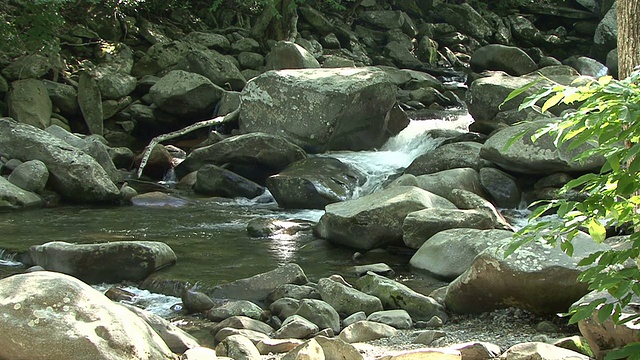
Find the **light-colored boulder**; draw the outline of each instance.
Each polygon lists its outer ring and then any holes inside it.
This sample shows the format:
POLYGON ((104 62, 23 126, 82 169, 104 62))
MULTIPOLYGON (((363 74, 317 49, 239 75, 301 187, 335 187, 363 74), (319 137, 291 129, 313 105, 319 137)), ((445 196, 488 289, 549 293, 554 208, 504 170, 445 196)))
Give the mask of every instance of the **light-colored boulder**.
POLYGON ((605 65, 594 59, 589 57, 583 56, 572 56, 561 62, 565 65, 571 66, 575 69, 582 75, 598 78, 610 74, 609 69, 605 65))
POLYGON ((49 171, 49 183, 52 189, 58 192, 66 199, 82 202, 98 202, 113 201, 119 198, 119 190, 102 167, 93 158, 82 151, 51 135, 46 132, 32 126, 18 123, 9 118, 0 118, 0 151, 5 156, 25 161, 34 160, 40 160, 46 165, 49 171))
POLYGON ((504 352, 500 358, 506 360, 534 359, 549 360, 562 360, 566 359, 585 360, 591 359, 587 356, 571 350, 561 348, 550 344, 539 342, 527 342, 525 343, 516 344, 504 352))
POLYGON ((45 164, 39 160, 31 160, 22 163, 15 168, 7 179, 12 183, 22 189, 30 192, 39 193, 43 191, 47 183, 49 176, 48 170, 45 164))
POLYGON ((215 352, 217 356, 228 357, 237 360, 257 360, 261 359, 259 351, 251 341, 242 335, 233 335, 226 338, 216 346, 215 352))
POLYGON ((413 161, 405 170, 405 174, 421 175, 434 173, 445 170, 457 168, 470 168, 478 171, 484 167, 491 166, 491 163, 479 156, 482 147, 482 143, 472 142, 458 142, 441 146, 434 150, 420 156, 413 161))
POLYGON ((368 321, 359 321, 348 326, 340 332, 339 339, 349 343, 363 342, 378 339, 390 337, 397 334, 398 330, 388 325, 380 323, 368 321))
POLYGON ((386 126, 387 116, 395 101, 395 90, 384 72, 375 68, 362 67, 358 68, 309 69, 269 71, 251 80, 243 90, 242 94, 243 104, 240 114, 240 131, 246 133, 258 131, 281 135, 310 152, 323 152, 329 150, 360 150, 380 147, 388 137, 386 126))
POLYGON ((149 325, 125 307, 114 303, 98 291, 77 279, 63 274, 41 271, 32 273, 16 275, 0 280, 0 311, 4 314, 0 318, 0 326, 3 330, 3 334, 0 338, 0 358, 22 360, 43 358, 44 353, 47 358, 88 360, 101 359, 143 360, 154 359, 178 359, 149 325))
POLYGON ((369 321, 381 323, 391 326, 397 329, 409 329, 413 327, 413 322, 409 314, 405 310, 399 309, 394 310, 388 310, 378 311, 373 313, 368 316, 366 320, 369 321))
POLYGON ((77 92, 76 88, 70 85, 55 82, 48 80, 42 80, 48 92, 49 97, 53 105, 58 108, 61 114, 65 116, 70 116, 77 115, 80 110, 77 98, 77 92))
POLYGON ((304 343, 304 340, 300 339, 287 338, 289 339, 266 339, 261 341, 256 344, 256 346, 259 351, 261 355, 277 354, 282 353, 287 353, 303 343, 304 343))
POLYGON ((560 147, 556 147, 553 137, 547 134, 538 138, 534 143, 530 137, 538 130, 557 120, 540 120, 509 127, 497 132, 486 141, 480 151, 480 156, 498 165, 508 171, 519 173, 545 175, 558 172, 582 172, 599 170, 604 163, 604 158, 600 156, 594 156, 584 161, 573 160, 577 155, 591 148, 595 145, 584 143, 573 149, 569 149, 573 141, 564 142, 560 147), (511 140, 524 131, 525 135, 511 144, 511 140))
POLYGON ((304 339, 309 338, 312 334, 317 333, 320 329, 317 325, 302 316, 298 315, 292 315, 287 318, 283 321, 282 325, 273 335, 274 338, 279 339, 286 339, 290 338, 297 339, 304 339))
POLYGON ((356 283, 357 288, 366 293, 378 297, 386 309, 402 309, 407 311, 413 320, 429 321, 433 316, 437 316, 443 319, 448 319, 443 307, 432 298, 419 293, 400 283, 382 276, 369 272, 368 274, 358 279, 356 283))
POLYGON ((469 228, 453 228, 439 232, 434 235, 420 247, 410 260, 411 266, 420 269, 426 270, 439 277, 449 280, 453 280, 468 270, 477 255, 484 251, 487 247, 503 244, 512 238, 513 233, 509 231, 494 229, 488 230, 484 230, 469 228))
POLYGON ((301 299, 287 298, 282 298, 273 302, 269 307, 270 310, 273 315, 278 317, 279 319, 284 320, 289 317, 295 314, 300 304, 301 299))
POLYGON ((445 230, 450 229, 468 228, 484 230, 494 228, 494 223, 493 218, 486 212, 480 210, 436 209, 425 209, 408 214, 403 223, 403 241, 408 248, 418 249, 424 244, 430 241, 437 234, 445 230))
POLYGON ((470 63, 472 70, 479 73, 486 70, 503 71, 514 76, 518 76, 527 74, 537 70, 537 66, 530 56, 518 47, 495 44, 491 44, 482 47, 473 52, 470 63))
POLYGON ((78 278, 89 283, 116 283, 127 280, 136 281, 142 280, 155 271, 175 263, 176 255, 170 247, 163 242, 143 241, 117 241, 105 243, 89 244, 75 244, 56 241, 30 247, 29 255, 34 265, 39 265, 47 270, 61 272, 78 278))
POLYGON ((465 343, 455 344, 449 347, 452 349, 460 351, 463 359, 470 359, 474 360, 479 359, 483 359, 496 358, 502 354, 502 349, 497 345, 491 343, 483 342, 474 341, 465 343))
POLYGON ((317 288, 313 286, 305 285, 287 284, 283 284, 270 293, 267 299, 270 303, 282 298, 289 298, 296 299, 300 300, 306 298, 320 299, 320 294, 317 288))
POLYGON ((44 200, 34 193, 25 190, 15 185, 5 178, 0 176, 0 209, 11 210, 29 207, 33 207, 44 206, 45 204, 44 200))
POLYGON ((340 330, 340 318, 338 313, 331 305, 324 301, 315 299, 304 299, 300 301, 300 305, 296 311, 296 315, 302 316, 317 325, 321 329, 330 328, 334 333, 338 333, 340 330))
POLYGON ((328 205, 325 209, 325 213, 318 222, 315 231, 321 237, 338 244, 366 250, 389 244, 402 244, 402 224, 405 218, 409 213, 431 207, 455 209, 455 206, 446 199, 416 187, 396 186, 356 199, 328 205))
POLYGON ((356 360, 364 360, 363 355, 353 346, 337 337, 330 338, 325 336, 319 335, 314 338, 322 348, 325 358, 329 360, 333 359, 356 360))
POLYGON ((279 41, 272 46, 271 50, 265 57, 267 71, 268 70, 296 69, 315 68, 320 68, 320 63, 313 57, 314 56, 301 46, 292 42, 286 41, 279 41))
POLYGON ((315 339, 312 339, 298 346, 288 353, 281 359, 285 360, 325 360, 324 352, 322 348, 315 339))
POLYGON ((256 344, 263 340, 269 339, 269 336, 261 332, 247 329, 238 329, 229 327, 225 327, 218 330, 215 334, 214 340, 218 343, 223 341, 227 338, 233 336, 241 336, 251 341, 251 343, 256 344))
POLYGON ((348 316, 359 311, 369 314, 383 309, 382 304, 378 298, 364 293, 360 291, 337 282, 328 278, 323 278, 318 281, 318 290, 323 300, 333 307, 337 312, 348 316))
POLYGON ((19 80, 12 82, 7 98, 8 115, 20 123, 28 124, 38 128, 43 129, 50 125, 52 113, 52 103, 48 95, 48 91, 42 81, 35 79, 28 79, 24 80, 19 80))
POLYGON ((445 300, 446 308, 455 313, 481 313, 503 308, 516 307, 538 314, 553 314, 567 311, 571 304, 587 293, 587 284, 577 281, 578 275, 585 269, 577 266, 579 260, 594 252, 607 249, 609 245, 597 244, 587 234, 579 234, 573 241, 574 251, 571 258, 558 248, 537 242, 531 242, 521 247, 508 257, 504 258, 504 246, 489 246, 474 259, 470 268, 448 285, 445 300))
POLYGON ((500 229, 514 231, 514 228, 507 221, 492 203, 480 196, 472 192, 461 189, 453 189, 450 195, 451 202, 455 204, 458 209, 468 210, 473 209, 481 211, 485 213, 492 218, 496 229, 500 229))
POLYGON ((206 77, 196 73, 179 70, 172 70, 155 83, 150 89, 149 94, 154 102, 161 110, 174 115, 186 118, 185 121, 192 120, 199 117, 208 117, 212 115, 216 104, 220 99, 225 90, 214 84, 206 77))
POLYGON ((378 359, 381 360, 420 360, 424 359, 443 360, 462 360, 463 358, 462 354, 456 350, 445 348, 440 349, 438 348, 425 348, 421 349, 404 351, 399 351, 395 352, 391 355, 384 356, 378 359))
POLYGON ((324 157, 316 157, 300 160, 290 165, 283 171, 267 179, 267 187, 281 208, 300 208, 323 209, 328 204, 346 200, 352 197, 359 186, 365 184, 366 178, 361 171, 334 158, 324 157))
POLYGON ((209 310, 204 314, 206 318, 212 321, 219 322, 231 317, 243 316, 254 319, 260 319, 263 312, 261 307, 250 301, 244 300, 234 300, 209 310))
POLYGON ((394 186, 398 185, 405 186, 416 186, 447 199, 452 201, 452 192, 455 188, 469 191, 481 196, 485 195, 480 179, 478 171, 472 168, 463 167, 461 168, 454 168, 417 176, 410 174, 404 174, 390 184, 390 186, 394 186))

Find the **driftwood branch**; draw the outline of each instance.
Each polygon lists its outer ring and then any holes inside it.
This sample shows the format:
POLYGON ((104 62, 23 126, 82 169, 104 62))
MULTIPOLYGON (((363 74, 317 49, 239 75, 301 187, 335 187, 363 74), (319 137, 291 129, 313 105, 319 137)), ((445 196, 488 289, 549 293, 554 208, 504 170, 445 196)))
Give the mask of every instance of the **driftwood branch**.
POLYGON ((223 116, 197 122, 182 129, 169 133, 160 135, 153 138, 143 151, 143 156, 136 174, 137 178, 140 178, 145 167, 148 161, 152 151, 155 146, 164 141, 184 135, 195 130, 219 124, 230 122, 237 118, 240 110, 241 104, 233 111, 223 116))

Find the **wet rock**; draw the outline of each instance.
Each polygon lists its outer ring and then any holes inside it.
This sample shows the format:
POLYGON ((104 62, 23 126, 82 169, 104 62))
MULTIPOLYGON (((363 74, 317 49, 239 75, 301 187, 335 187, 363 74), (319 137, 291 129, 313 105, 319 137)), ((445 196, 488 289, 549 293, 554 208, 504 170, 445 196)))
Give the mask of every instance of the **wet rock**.
POLYGON ((77 148, 73 147, 49 134, 34 127, 18 123, 8 118, 2 118, 0 122, 0 141, 4 156, 20 159, 24 161, 31 160, 41 160, 47 167, 50 174, 49 183, 52 189, 56 191, 66 199, 81 202, 94 202, 115 201, 119 196, 119 190, 104 170, 93 158, 77 148))
POLYGON ((391 326, 397 329, 409 329, 413 327, 413 322, 411 318, 408 313, 404 310, 389 310, 379 311, 372 313, 368 316, 366 320, 369 321, 381 323, 391 326))
POLYGON ((482 168, 479 173, 482 186, 486 191, 490 198, 497 207, 502 208, 516 208, 520 205, 522 193, 514 177, 498 169, 492 168, 482 168))
POLYGON ((288 235, 292 236, 298 233, 311 230, 315 223, 311 221, 294 219, 288 220, 269 219, 261 218, 256 218, 249 221, 247 225, 247 231, 250 237, 270 237, 282 235, 288 235))
POLYGON ((25 190, 15 185, 5 178, 0 176, 0 209, 11 210, 23 208, 44 206, 45 204, 44 200, 36 194, 25 190))
POLYGON ((214 307, 216 303, 204 293, 189 289, 185 289, 185 290, 181 295, 181 299, 184 307, 188 312, 193 313, 201 313, 206 311, 214 307))
POLYGON ((449 201, 441 197, 416 187, 406 186, 396 186, 356 199, 328 205, 315 230, 319 236, 335 243, 361 249, 368 250, 388 244, 402 244, 402 224, 407 214, 430 207, 456 209, 449 201))
POLYGON ((555 146, 553 139, 550 135, 541 136, 537 141, 532 142, 529 135, 549 124, 550 120, 540 120, 534 122, 517 125, 501 130, 489 138, 482 147, 480 154, 483 158, 493 162, 508 171, 527 174, 549 174, 557 172, 582 172, 600 169, 604 162, 604 158, 595 156, 580 162, 574 160, 575 156, 589 149, 594 145, 583 144, 574 149, 569 149, 573 141, 568 141, 559 147, 555 146), (506 148, 508 142, 521 132, 527 132, 524 136, 506 148))
POLYGON ((314 56, 302 47, 292 42, 286 41, 279 41, 273 45, 270 52, 266 55, 265 60, 266 63, 265 68, 269 70, 295 69, 320 68, 320 63, 313 57, 314 56))
MULTIPOLYGON (((158 207, 182 207, 190 203, 188 201, 180 198, 166 193, 161 191, 151 191, 138 195, 134 196, 131 200, 132 204, 137 206, 158 207)), ((142 188, 142 186, 138 186, 138 184, 132 184, 132 187, 136 188, 142 188)))
POLYGON ((445 170, 457 168, 471 168, 477 171, 484 167, 491 166, 491 163, 479 156, 482 144, 475 142, 458 142, 441 146, 434 150, 420 156, 413 161, 405 171, 405 174, 421 175, 434 173, 445 170))
POLYGON ((193 188, 195 192, 202 194, 213 196, 218 196, 231 198, 238 197, 253 198, 263 193, 265 188, 233 172, 214 165, 204 165, 197 171, 196 180, 193 188))
POLYGON ((529 342, 525 343, 521 343, 513 346, 507 350, 502 354, 501 358, 507 360, 513 360, 527 358, 554 359, 567 359, 586 360, 590 359, 588 356, 569 350, 558 347, 550 344, 539 342, 529 342))
POLYGON ((0 280, 0 308, 4 316, 0 318, 3 335, 0 339, 0 354, 1 358, 20 359, 33 359, 42 357, 42 349, 47 349, 47 356, 58 359, 77 358, 81 354, 84 359, 132 359, 144 354, 153 359, 177 359, 161 338, 140 318, 124 307, 114 303, 99 292, 75 278, 62 274, 41 271, 27 274, 16 275, 0 280), (31 346, 36 342, 41 345, 37 347, 31 346), (80 337, 85 341, 77 341, 80 337))
POLYGON ((176 167, 176 174, 181 177, 200 168, 206 163, 218 165, 229 164, 228 169, 259 184, 264 184, 267 177, 275 174, 283 170, 293 162, 306 158, 306 154, 304 150, 290 141, 278 135, 273 135, 261 132, 247 134, 230 137, 211 145, 196 149, 190 153, 184 161, 176 167))
POLYGON ((176 260, 176 255, 169 246, 161 242, 143 241, 114 241, 114 242, 94 244, 74 244, 63 242, 51 242, 41 245, 35 245, 29 248, 29 255, 34 265, 39 265, 50 271, 55 271, 74 276, 88 283, 115 283, 127 280, 136 281, 142 280, 152 273, 160 269, 173 264, 176 260))
POLYGON ((429 321, 433 316, 437 316, 443 319, 447 319, 444 308, 432 298, 421 294, 400 283, 373 273, 370 273, 358 279, 356 283, 357 287, 362 291, 368 294, 378 297, 381 301, 385 309, 403 309, 407 311, 413 320, 429 321))
POLYGON ((315 324, 302 316, 298 315, 292 315, 287 318, 283 321, 282 326, 274 333, 273 337, 277 339, 285 339, 289 338, 298 339, 302 339, 309 338, 313 334, 319 331, 319 327, 315 324))
POLYGON ((185 120, 194 119, 201 117, 208 117, 212 114, 216 104, 220 99, 224 90, 211 82, 208 78, 196 73, 179 70, 173 70, 156 82, 151 88, 149 93, 155 104, 162 110, 168 113, 185 118, 185 120))
MULTIPOLYGON (((165 146, 158 144, 152 149, 142 174, 154 180, 163 180, 168 171, 173 168, 173 158, 165 146)), ((139 168, 142 160, 142 154, 138 154, 133 161, 134 168, 139 168)))
POLYGON ((7 179, 13 184, 24 190, 35 193, 39 193, 43 191, 47 183, 49 176, 48 170, 45 164, 39 160, 31 160, 20 164, 13 170, 7 179))
POLYGON ((179 354, 183 353, 190 348, 194 348, 199 346, 198 340, 191 335, 171 323, 167 320, 155 314, 132 305, 125 305, 124 306, 138 316, 148 324, 162 339, 172 352, 179 354))
POLYGON ((349 343, 355 343, 390 337, 397 334, 398 330, 388 325, 369 321, 359 321, 348 326, 340 332, 339 339, 349 343))
POLYGON ((538 68, 535 62, 524 51, 517 47, 495 44, 491 44, 482 47, 474 52, 472 55, 470 63, 472 70, 479 73, 486 70, 503 71, 511 75, 516 76, 524 75, 533 72, 538 68))
POLYGON ((388 137, 385 118, 395 102, 395 90, 383 71, 373 68, 307 69, 269 71, 255 78, 247 84, 242 93, 243 103, 240 114, 240 131, 245 133, 258 131, 281 135, 311 152, 322 152, 328 150, 358 150, 369 149, 381 146, 388 137), (326 106, 329 102, 333 106, 326 106))
POLYGON ((304 299, 300 301, 300 305, 296 311, 296 315, 299 315, 307 319, 317 325, 320 329, 329 328, 333 330, 337 334, 340 330, 340 318, 338 313, 331 305, 324 301, 315 299, 304 299))
POLYGON ((252 277, 238 280, 208 289, 201 290, 212 298, 242 299, 261 302, 265 300, 269 294, 280 285, 289 283, 302 285, 308 282, 306 275, 299 265, 291 263, 265 273, 259 274, 252 277))
POLYGON ((234 335, 226 338, 219 344, 216 347, 215 351, 217 356, 229 357, 235 360, 260 360, 260 353, 251 341, 243 336, 239 335, 234 335))
POLYGON ((233 300, 235 301, 230 301, 220 306, 212 308, 204 314, 206 318, 212 321, 219 322, 225 319, 235 316, 245 316, 256 320, 261 318, 263 311, 261 307, 250 301, 244 300, 233 300))
POLYGON ((323 278, 318 281, 318 290, 323 300, 333 307, 338 312, 348 316, 357 312, 362 311, 369 314, 383 309, 381 302, 377 297, 366 294, 360 291, 339 283, 327 278, 323 278))
POLYGON ((573 240, 574 252, 573 257, 568 256, 558 248, 537 242, 533 242, 521 247, 508 257, 504 258, 504 247, 499 245, 487 248, 474 259, 470 268, 448 285, 445 302, 448 309, 455 313, 481 313, 503 308, 513 307, 523 309, 538 314, 553 314, 567 311, 570 305, 582 296, 587 293, 587 283, 577 282, 577 277, 584 269, 577 266, 579 260, 591 253, 607 249, 607 245, 595 243, 587 234, 580 234, 573 240))
POLYGON ((487 248, 495 245, 504 244, 512 238, 513 233, 509 231, 495 229, 489 230, 483 230, 468 228, 456 228, 442 231, 437 233, 424 243, 412 257, 410 261, 411 266, 420 269, 426 270, 438 276, 448 280, 453 280, 469 269, 475 257, 487 248))
POLYGON ((48 95, 48 92, 42 81, 35 79, 28 79, 24 80, 18 80, 11 83, 11 87, 7 97, 8 115, 20 123, 27 124, 43 129, 50 125, 52 113, 52 103, 48 95))
POLYGON ((366 180, 365 175, 355 168, 344 163, 337 159, 325 157, 318 157, 300 160, 290 165, 280 173, 267 178, 267 186, 280 207, 285 208, 299 208, 322 209, 328 204, 346 200, 353 196, 358 186, 363 185, 366 180))
POLYGON ((403 223, 403 241, 408 248, 419 249, 424 244, 430 242, 433 237, 439 233, 447 229, 470 228, 484 230, 494 228, 494 222, 490 215, 483 211, 479 210, 435 209, 425 209, 408 214, 403 223))

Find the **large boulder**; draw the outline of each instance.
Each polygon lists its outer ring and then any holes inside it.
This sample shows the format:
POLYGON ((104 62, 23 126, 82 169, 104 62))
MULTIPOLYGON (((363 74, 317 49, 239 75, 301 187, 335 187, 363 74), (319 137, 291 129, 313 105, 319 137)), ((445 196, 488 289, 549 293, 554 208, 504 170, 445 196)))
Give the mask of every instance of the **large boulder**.
POLYGON ((193 187, 195 192, 207 195, 233 198, 237 197, 254 198, 260 195, 264 192, 264 188, 250 180, 243 177, 233 172, 218 166, 206 164, 197 171, 196 181, 193 187))
POLYGON ((359 311, 363 311, 367 315, 383 309, 382 304, 378 298, 364 293, 358 290, 328 278, 323 278, 318 281, 318 289, 323 300, 329 304, 339 313, 348 316, 353 314, 359 311))
POLYGON ((195 149, 189 154, 185 160, 176 167, 176 174, 180 177, 197 170, 205 164, 223 165, 228 164, 226 168, 232 171, 260 184, 264 184, 267 177, 278 173, 294 162, 306 158, 306 154, 303 149, 281 136, 259 132, 230 137, 211 145, 195 149))
POLYGON ((29 254, 33 264, 40 266, 47 270, 64 273, 78 278, 92 284, 104 282, 115 283, 127 280, 136 281, 142 280, 152 273, 176 262, 176 256, 172 249, 164 243, 149 241, 118 241, 94 244, 75 244, 56 241, 30 247, 29 254))
POLYGON ((323 329, 330 328, 335 333, 339 333, 340 329, 340 317, 337 311, 329 304, 323 300, 313 299, 302 299, 300 302, 295 314, 301 316, 315 324, 322 330, 323 329))
POLYGON ((320 68, 319 62, 306 50, 301 46, 292 42, 286 41, 279 41, 272 46, 271 51, 265 56, 266 65, 266 69, 271 70, 293 69, 316 68, 320 68))
POLYGON ((453 280, 469 269, 475 257, 488 247, 503 244, 513 236, 513 232, 496 229, 483 230, 474 228, 453 228, 439 232, 426 241, 410 259, 411 266, 418 269, 426 270, 438 277, 448 280, 453 280))
POLYGON ((481 143, 473 142, 459 142, 443 145, 434 150, 419 156, 409 165, 405 171, 406 174, 421 175, 434 173, 445 170, 457 168, 471 168, 478 171, 483 167, 491 166, 491 163, 480 157, 481 143))
POLYGON ((377 297, 380 299, 385 309, 403 309, 410 315, 413 320, 421 320, 426 321, 430 320, 433 316, 437 316, 444 320, 448 319, 443 307, 432 298, 419 293, 413 290, 405 285, 369 271, 365 276, 359 278, 356 283, 357 288, 363 292, 377 297))
POLYGON ((453 4, 443 4, 437 7, 437 13, 444 18, 445 22, 454 26, 461 31, 472 36, 478 40, 488 39, 492 35, 494 31, 485 18, 476 11, 472 6, 467 3, 464 3, 459 5, 453 4))
POLYGON ((236 65, 229 59, 225 56, 213 50, 194 50, 186 54, 177 64, 176 69, 190 72, 202 75, 208 79, 214 84, 222 88, 230 88, 230 90, 239 91, 246 85, 246 80, 236 65))
POLYGON ((79 280, 67 275, 42 271, 17 275, 0 280, 0 326, 3 330, 3 334, 0 338, 0 358, 20 360, 48 358, 55 359, 120 359, 124 360, 177 359, 160 337, 153 330, 149 325, 125 307, 114 303, 102 294, 79 280))
POLYGON ((592 253, 610 248, 606 245, 596 244, 587 234, 579 234, 573 241, 573 257, 569 257, 557 247, 553 247, 539 242, 532 242, 521 247, 508 257, 504 257, 504 245, 488 247, 475 258, 470 268, 448 285, 445 299, 445 303, 448 309, 455 313, 461 314, 489 312, 498 309, 512 307, 523 309, 538 314, 553 314, 567 311, 571 305, 588 292, 588 284, 577 281, 578 276, 586 269, 577 265, 580 259, 592 253))
POLYGON ((425 209, 408 214, 403 223, 403 241, 408 248, 419 249, 425 242, 429 242, 432 237, 444 230, 451 229, 467 228, 478 229, 492 229, 494 226, 493 218, 486 212, 474 209, 470 210, 448 209, 425 209))
POLYGON ((416 186, 422 189, 443 197, 451 201, 451 192, 455 189, 460 189, 472 192, 480 196, 484 196, 483 188, 477 170, 470 168, 455 168, 423 175, 415 176, 411 174, 405 174, 392 182, 390 186, 416 186))
POLYGON ((366 180, 365 175, 357 169, 344 163, 337 159, 326 157, 315 157, 301 160, 294 163, 278 174, 267 178, 267 187, 281 208, 299 208, 322 209, 328 204, 346 200, 353 196, 358 186, 363 185, 366 180))
POLYGON ((30 160, 18 165, 9 176, 8 179, 11 183, 27 191, 37 193, 41 193, 44 189, 47 183, 49 177, 49 173, 47 167, 42 161, 36 160, 30 160))
POLYGON ((78 87, 78 103, 84 119, 90 133, 93 134, 103 135, 104 127, 104 114, 102 106, 102 97, 97 82, 94 77, 84 70, 79 76, 78 87))
POLYGON ((119 190, 99 163, 88 154, 47 133, 32 126, 18 123, 9 118, 0 118, 0 153, 9 158, 15 158, 23 161, 36 160, 42 161, 49 170, 49 185, 66 199, 81 202, 98 202, 113 201, 119 199, 119 190))
POLYGON ((27 79, 25 80, 18 80, 11 83, 11 87, 7 98, 8 114, 16 121, 43 129, 50 125, 52 112, 52 103, 49 97, 47 89, 41 80, 33 79, 27 79))
POLYGON ((150 89, 149 94, 156 105, 162 110, 174 115, 192 119, 200 117, 210 117, 213 113, 215 106, 222 96, 224 89, 216 85, 203 75, 198 74, 181 70, 173 70, 156 82, 150 89))
POLYGON ((472 70, 479 73, 486 70, 503 71, 514 76, 518 76, 530 73, 537 70, 537 66, 531 57, 518 47, 508 46, 496 44, 491 44, 482 47, 475 51, 472 55, 470 63, 472 70))
POLYGON ((409 213, 431 207, 438 208, 452 209, 456 208, 451 202, 437 195, 413 186, 396 186, 352 200, 326 205, 325 213, 320 219, 315 229, 317 235, 334 243, 360 249, 368 250, 385 245, 402 245, 402 224, 405 218, 409 213))
POLYGON ((242 93, 243 104, 240 114, 240 131, 244 133, 260 131, 283 136, 310 152, 323 152, 329 150, 359 150, 375 148, 381 146, 389 136, 387 129, 388 115, 395 102, 395 89, 384 72, 375 68, 358 68, 308 69, 269 71, 249 81, 242 93))
POLYGON ((34 193, 23 189, 13 184, 5 178, 0 176, 0 210, 10 210, 29 207, 45 206, 44 200, 34 193))
POLYGON ((480 156, 498 165, 508 171, 527 174, 539 174, 546 175, 559 172, 581 172, 598 170, 604 163, 605 159, 600 156, 593 156, 585 161, 574 160, 575 157, 583 152, 593 148, 592 144, 584 143, 575 148, 570 149, 572 141, 566 142, 559 147, 554 144, 554 138, 548 134, 540 137, 535 142, 530 138, 535 132, 556 120, 539 120, 513 126, 499 131, 489 138, 481 148, 480 156), (512 140, 523 133, 525 134, 514 142, 512 140))

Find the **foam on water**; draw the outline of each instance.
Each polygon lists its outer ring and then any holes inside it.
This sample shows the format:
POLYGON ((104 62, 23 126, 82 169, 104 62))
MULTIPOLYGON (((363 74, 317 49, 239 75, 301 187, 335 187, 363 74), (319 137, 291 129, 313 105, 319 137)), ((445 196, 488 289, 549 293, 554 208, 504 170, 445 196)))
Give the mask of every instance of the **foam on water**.
MULTIPOLYGON (((132 301, 122 301, 122 303, 136 306, 146 310, 162 317, 168 318, 175 314, 175 310, 171 310, 173 306, 182 302, 181 298, 151 292, 134 287, 128 286, 116 286, 120 289, 134 294, 132 301)), ((93 286, 93 288, 103 293, 115 285, 103 284, 93 286)))
POLYGON ((4 250, 5 249, 0 249, 0 266, 14 267, 18 267, 23 265, 23 264, 15 259, 17 254, 13 253, 9 253, 4 250))

